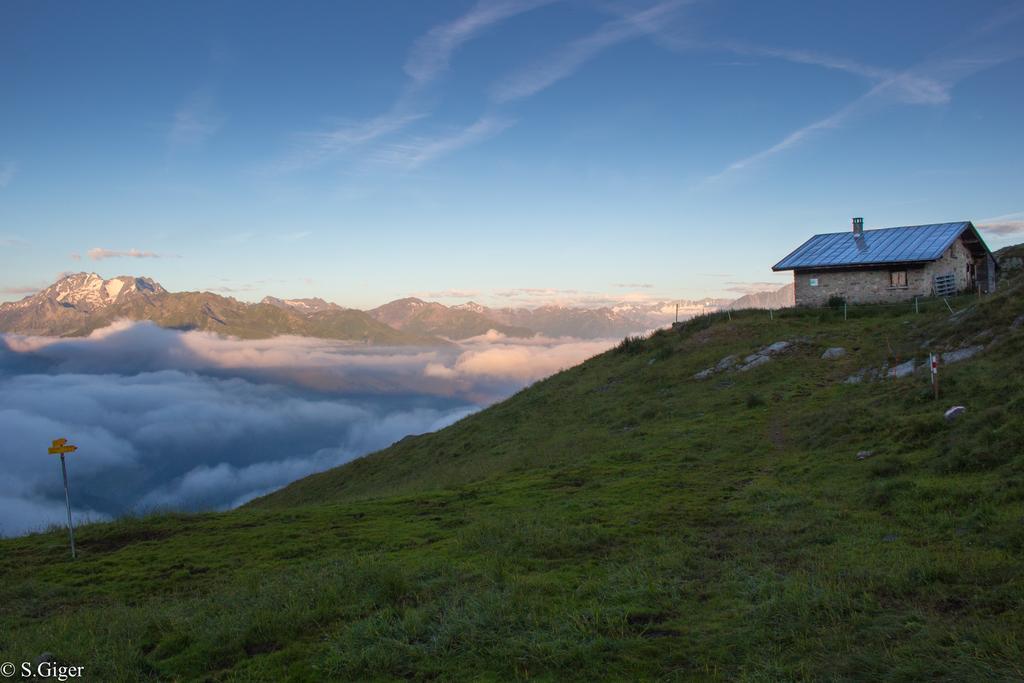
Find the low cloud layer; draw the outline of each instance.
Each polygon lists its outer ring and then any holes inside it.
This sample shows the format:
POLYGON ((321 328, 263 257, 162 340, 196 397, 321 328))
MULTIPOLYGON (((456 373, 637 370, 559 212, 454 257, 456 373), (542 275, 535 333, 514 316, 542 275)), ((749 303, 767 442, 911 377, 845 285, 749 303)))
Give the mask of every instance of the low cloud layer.
POLYGON ((296 479, 382 448, 409 434, 434 431, 516 391, 527 384, 607 349, 611 341, 552 339, 511 340, 493 331, 452 348, 383 348, 296 337, 255 340, 224 339, 207 333, 165 330, 148 323, 121 322, 80 340, 0 335, 0 464, 5 470, 5 488, 0 494, 0 535, 15 535, 61 523, 65 515, 58 459, 45 453, 49 441, 62 436, 81 447, 68 457, 75 517, 104 519, 128 512, 158 509, 222 509, 236 506, 296 479))
POLYGON ((150 251, 142 251, 135 248, 121 251, 97 247, 91 249, 86 253, 91 260, 98 261, 113 258, 161 258, 161 255, 150 251))

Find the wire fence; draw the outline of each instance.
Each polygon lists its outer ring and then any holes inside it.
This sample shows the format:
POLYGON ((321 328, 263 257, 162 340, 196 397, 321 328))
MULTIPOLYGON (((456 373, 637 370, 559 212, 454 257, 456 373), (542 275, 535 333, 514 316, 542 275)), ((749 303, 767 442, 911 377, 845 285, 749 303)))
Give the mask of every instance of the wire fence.
POLYGON ((776 308, 758 308, 709 310, 690 319, 726 320, 730 321, 735 317, 765 316, 769 319, 815 318, 823 320, 847 320, 874 317, 897 317, 910 314, 939 314, 952 315, 976 303, 989 294, 970 293, 946 297, 918 297, 902 302, 851 303, 838 298, 823 306, 795 306, 776 308))

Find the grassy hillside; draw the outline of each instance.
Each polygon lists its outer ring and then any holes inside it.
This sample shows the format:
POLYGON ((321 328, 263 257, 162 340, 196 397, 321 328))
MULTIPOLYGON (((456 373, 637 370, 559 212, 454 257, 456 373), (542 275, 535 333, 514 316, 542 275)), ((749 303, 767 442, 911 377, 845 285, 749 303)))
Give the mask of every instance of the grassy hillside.
POLYGON ((841 311, 736 312, 708 317, 623 345, 435 434, 411 438, 350 465, 306 479, 231 513, 157 516, 83 527, 79 535, 80 559, 71 563, 63 530, 0 542, 0 661, 32 660, 45 651, 101 680, 799 680, 1017 680, 1024 677, 1024 306, 1019 283, 983 300, 969 297, 925 304, 918 315, 908 307, 857 308, 844 321, 841 311), (843 383, 859 371, 977 344, 980 354, 942 369, 942 399, 936 402, 924 371, 907 378, 843 383), (793 345, 759 367, 693 378, 733 353, 742 357, 783 339, 793 345), (942 416, 951 405, 965 405, 968 412, 952 422, 942 416), (843 358, 823 360, 824 349, 844 346, 843 358))

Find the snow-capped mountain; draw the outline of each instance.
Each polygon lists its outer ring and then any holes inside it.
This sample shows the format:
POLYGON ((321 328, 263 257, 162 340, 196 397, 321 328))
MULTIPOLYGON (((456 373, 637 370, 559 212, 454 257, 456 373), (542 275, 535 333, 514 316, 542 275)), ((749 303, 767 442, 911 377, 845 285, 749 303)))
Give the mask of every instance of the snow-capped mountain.
POLYGON ((267 304, 282 308, 294 310, 301 313, 312 313, 330 310, 346 310, 340 306, 332 302, 328 302, 321 298, 316 298, 282 299, 271 296, 267 296, 262 299, 260 303, 267 304))
POLYGON ((135 297, 141 296, 165 294, 166 290, 152 279, 143 277, 121 276, 106 280, 94 273, 81 272, 67 275, 45 289, 20 301, 1 305, 15 309, 29 308, 49 302, 65 308, 72 308, 84 312, 90 312, 109 307, 135 297))
POLYGON ((462 310, 484 315, 488 315, 490 310, 487 307, 472 301, 461 304, 449 307, 454 310, 462 310))

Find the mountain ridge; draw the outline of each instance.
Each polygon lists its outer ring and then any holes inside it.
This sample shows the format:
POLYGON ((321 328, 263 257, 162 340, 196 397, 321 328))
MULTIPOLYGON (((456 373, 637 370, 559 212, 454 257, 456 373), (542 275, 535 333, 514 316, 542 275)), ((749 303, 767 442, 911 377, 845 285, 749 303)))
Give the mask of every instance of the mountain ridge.
POLYGON ((151 321, 167 328, 204 330, 247 338, 258 338, 286 334, 323 337, 377 344, 444 344, 446 340, 460 341, 494 331, 509 338, 570 337, 585 339, 618 338, 668 326, 678 313, 682 319, 728 307, 782 307, 787 299, 778 292, 760 292, 733 300, 717 299, 640 302, 588 307, 547 304, 531 307, 490 307, 471 301, 451 306, 414 297, 399 298, 367 311, 347 308, 318 297, 286 299, 268 295, 255 304, 207 291, 169 292, 152 278, 123 275, 105 280, 93 272, 70 273, 37 293, 17 301, 0 304, 0 332, 50 336, 83 336, 120 318, 151 321))
POLYGON ((460 341, 494 331, 509 338, 570 337, 585 339, 619 338, 667 326, 674 320, 677 303, 683 318, 722 307, 728 300, 638 302, 592 307, 549 304, 533 307, 490 307, 471 301, 450 306, 413 297, 399 298, 366 311, 345 307, 318 297, 287 299, 267 295, 255 304, 206 291, 170 292, 152 279, 126 274, 105 281, 93 272, 68 273, 48 287, 17 301, 0 303, 0 332, 46 336, 84 336, 121 318, 151 321, 163 327, 185 330, 201 330, 252 339, 291 334, 382 344, 444 344, 446 340, 460 341))
POLYGON ((0 304, 0 332, 42 336, 85 336, 120 319, 153 322, 162 327, 183 330, 198 330, 249 339, 258 339, 290 334, 378 345, 401 345, 443 346, 449 343, 437 337, 399 331, 374 319, 365 312, 342 308, 333 304, 307 311, 267 302, 249 303, 210 292, 170 292, 151 279, 120 276, 106 281, 94 273, 76 273, 65 276, 52 285, 19 301, 0 304))
POLYGON ((524 327, 511 325, 495 320, 481 305, 473 308, 459 307, 449 307, 437 302, 430 302, 414 297, 408 297, 392 301, 368 311, 374 318, 397 329, 412 331, 421 334, 432 334, 455 340, 460 340, 485 334, 493 330, 508 337, 519 338, 527 338, 535 335, 537 331, 524 327))

